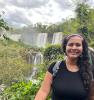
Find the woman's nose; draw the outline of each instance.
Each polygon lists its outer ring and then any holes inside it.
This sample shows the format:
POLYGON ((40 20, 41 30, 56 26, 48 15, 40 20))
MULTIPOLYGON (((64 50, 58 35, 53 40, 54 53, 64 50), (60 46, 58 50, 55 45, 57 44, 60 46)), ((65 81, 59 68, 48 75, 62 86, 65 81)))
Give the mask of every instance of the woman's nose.
POLYGON ((75 44, 74 46, 73 44, 72 49, 76 49, 77 48, 75 44))

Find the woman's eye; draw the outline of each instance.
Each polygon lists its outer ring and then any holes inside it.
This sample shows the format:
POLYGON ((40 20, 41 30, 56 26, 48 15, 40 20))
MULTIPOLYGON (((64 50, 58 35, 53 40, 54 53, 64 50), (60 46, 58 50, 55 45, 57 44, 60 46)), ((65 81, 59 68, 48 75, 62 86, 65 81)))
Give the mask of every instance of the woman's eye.
POLYGON ((68 46, 73 46, 73 43, 69 43, 68 46))
POLYGON ((69 43, 68 46, 77 46, 78 47, 82 45, 78 43, 73 44, 75 43, 69 43))
POLYGON ((76 46, 81 46, 81 44, 77 43, 76 46))

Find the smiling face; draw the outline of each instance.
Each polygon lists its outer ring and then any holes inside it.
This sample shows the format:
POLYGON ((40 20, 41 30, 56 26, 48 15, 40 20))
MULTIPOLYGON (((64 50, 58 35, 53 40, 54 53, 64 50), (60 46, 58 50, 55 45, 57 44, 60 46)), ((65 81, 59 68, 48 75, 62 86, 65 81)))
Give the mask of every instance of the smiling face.
POLYGON ((66 48, 66 53, 68 57, 73 59, 76 58, 77 58, 82 54, 83 50, 82 42, 82 38, 78 36, 74 36, 70 38, 67 43, 66 48))

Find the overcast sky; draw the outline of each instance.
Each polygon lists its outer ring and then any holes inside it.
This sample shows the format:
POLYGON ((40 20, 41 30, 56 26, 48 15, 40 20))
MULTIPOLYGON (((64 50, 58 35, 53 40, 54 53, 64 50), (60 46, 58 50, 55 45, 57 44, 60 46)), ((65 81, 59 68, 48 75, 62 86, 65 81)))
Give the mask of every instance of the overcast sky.
MULTIPOLYGON (((2 11, 6 12, 2 15, 5 20, 11 25, 16 26, 23 26, 38 23, 36 22, 40 22, 44 24, 53 23, 59 22, 70 17, 74 17, 75 16, 74 11, 75 5, 73 1, 76 1, 74 0, 0 0, 0 13, 2 14, 1 10, 2 11)), ((89 0, 89 3, 92 4, 94 3, 94 0, 89 0)))

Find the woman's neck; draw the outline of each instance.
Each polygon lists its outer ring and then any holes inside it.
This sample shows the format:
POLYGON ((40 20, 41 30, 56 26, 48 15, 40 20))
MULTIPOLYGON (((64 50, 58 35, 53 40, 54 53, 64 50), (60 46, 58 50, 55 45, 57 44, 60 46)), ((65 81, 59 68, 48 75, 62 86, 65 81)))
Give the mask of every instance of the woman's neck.
POLYGON ((66 66, 69 71, 73 72, 77 72, 79 69, 77 65, 77 59, 71 59, 68 57, 66 57, 66 66))
POLYGON ((76 65, 77 63, 77 59, 72 59, 66 56, 66 63, 70 65, 76 65))

